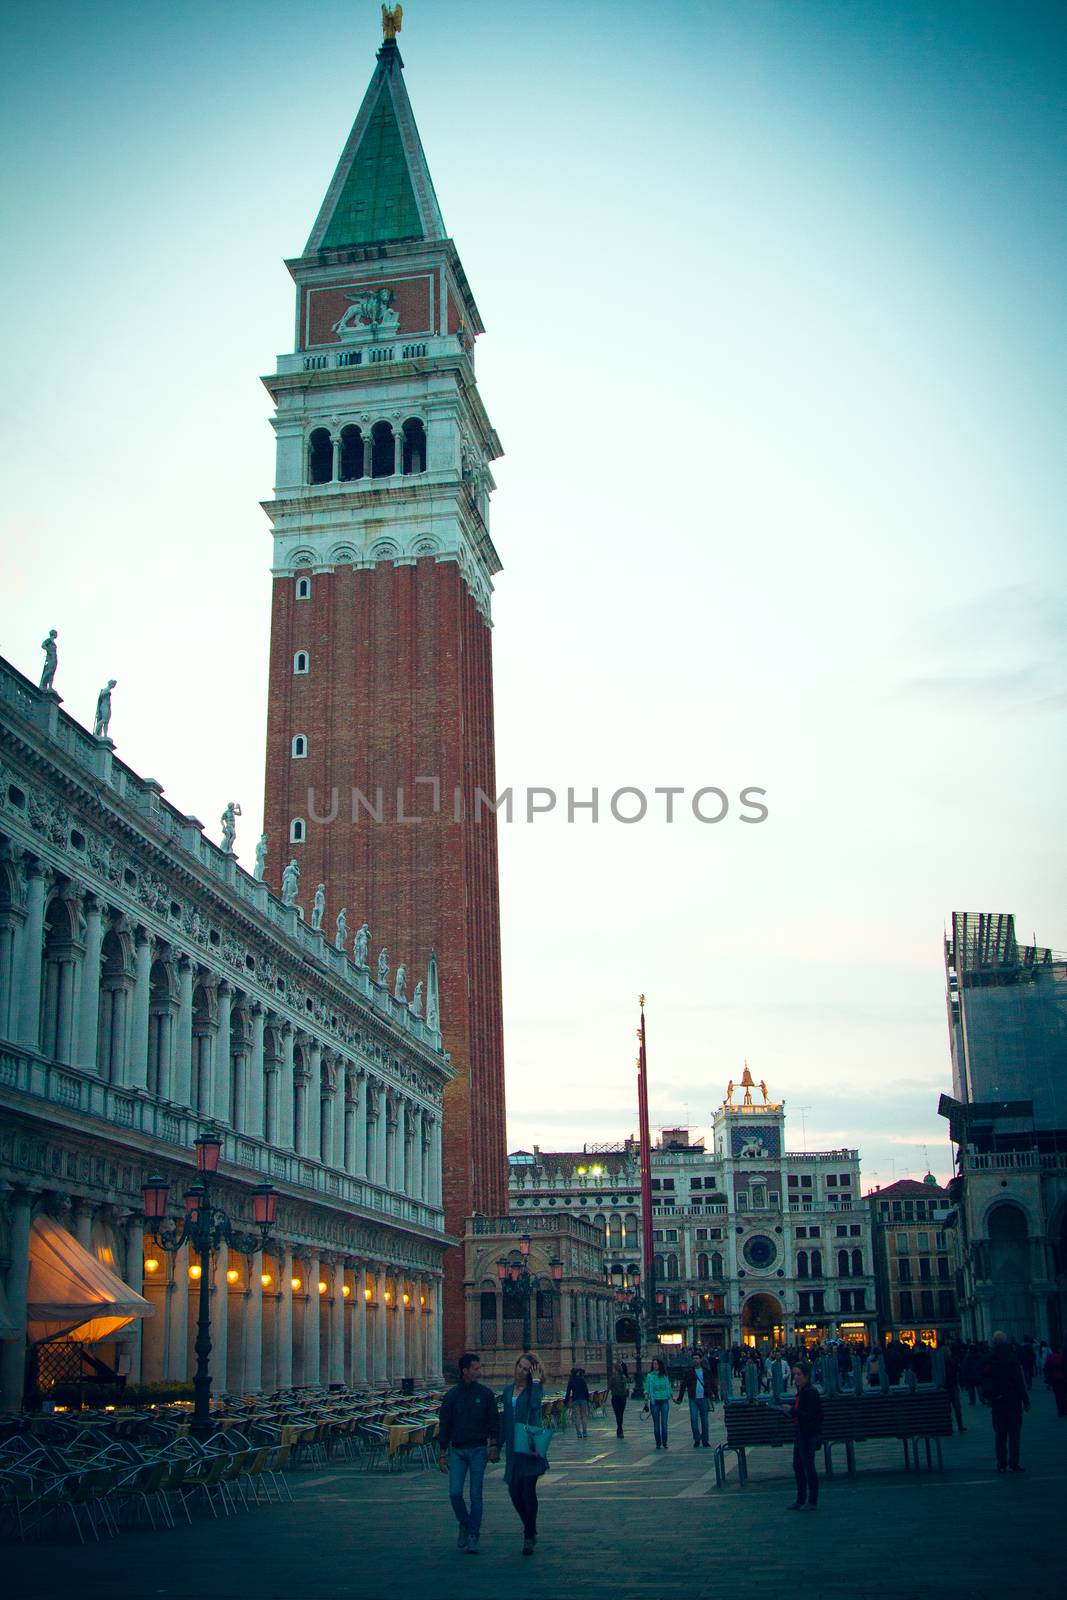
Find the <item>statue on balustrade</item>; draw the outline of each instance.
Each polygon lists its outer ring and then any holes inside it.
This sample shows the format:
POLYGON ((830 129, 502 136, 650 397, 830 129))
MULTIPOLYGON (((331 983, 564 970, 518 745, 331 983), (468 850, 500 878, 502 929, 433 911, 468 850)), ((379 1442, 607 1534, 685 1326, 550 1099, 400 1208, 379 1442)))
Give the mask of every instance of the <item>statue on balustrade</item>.
POLYGON ((378 984, 384 987, 388 988, 389 968, 388 955, 387 948, 383 947, 379 954, 377 965, 377 980, 378 984))
POLYGON ((105 739, 109 738, 109 728, 112 711, 111 691, 117 684, 117 680, 110 679, 98 694, 94 727, 94 737, 105 739))
POLYGON ((326 896, 324 883, 320 883, 317 887, 314 897, 311 916, 311 927, 313 931, 321 930, 326 908, 326 896))
POLYGON ((294 857, 284 869, 282 876, 282 899, 284 904, 288 906, 294 906, 299 889, 299 879, 300 875, 298 863, 294 857))
POLYGON ((255 865, 253 875, 256 881, 264 881, 267 852, 267 834, 263 832, 257 844, 255 850, 255 865))
POLYGON ((410 1008, 415 1017, 421 1017, 422 1013, 423 1003, 424 984, 422 980, 417 980, 410 1008))
POLYGON ((54 680, 58 663, 58 652, 56 643, 57 635, 57 630, 53 628, 49 632, 47 638, 42 642, 41 647, 45 654, 45 659, 39 686, 42 690, 54 692, 54 680))
POLYGON ((406 1002, 406 966, 402 963, 397 966, 394 988, 394 999, 402 1003, 406 1002))
POLYGON ((239 803, 229 801, 220 819, 222 827, 221 849, 224 854, 230 855, 234 854, 234 846, 236 834, 236 818, 243 814, 239 803))
POLYGON ((355 936, 353 956, 355 965, 360 968, 366 969, 368 965, 368 956, 371 933, 368 923, 365 921, 358 930, 355 936))
POLYGON ((336 928, 334 944, 335 949, 343 952, 346 950, 348 934, 347 915, 347 908, 343 906, 336 919, 336 928))

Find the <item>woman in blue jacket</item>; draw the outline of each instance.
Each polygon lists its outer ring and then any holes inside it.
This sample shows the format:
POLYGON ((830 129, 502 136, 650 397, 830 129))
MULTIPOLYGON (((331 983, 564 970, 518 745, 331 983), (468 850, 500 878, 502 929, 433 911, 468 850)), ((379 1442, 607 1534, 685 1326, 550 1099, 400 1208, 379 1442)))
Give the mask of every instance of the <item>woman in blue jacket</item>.
POLYGON ((669 1408, 672 1395, 672 1386, 663 1360, 657 1357, 653 1359, 651 1369, 645 1379, 646 1408, 651 1408, 656 1448, 667 1449, 668 1420, 669 1408))
POLYGON ((543 1368, 535 1355, 525 1354, 517 1361, 513 1382, 503 1390, 503 1427, 506 1453, 505 1478, 512 1502, 522 1521, 524 1537, 522 1554, 533 1555, 537 1534, 537 1480, 548 1468, 548 1460, 515 1449, 516 1426, 532 1425, 538 1427, 542 1426, 543 1368))

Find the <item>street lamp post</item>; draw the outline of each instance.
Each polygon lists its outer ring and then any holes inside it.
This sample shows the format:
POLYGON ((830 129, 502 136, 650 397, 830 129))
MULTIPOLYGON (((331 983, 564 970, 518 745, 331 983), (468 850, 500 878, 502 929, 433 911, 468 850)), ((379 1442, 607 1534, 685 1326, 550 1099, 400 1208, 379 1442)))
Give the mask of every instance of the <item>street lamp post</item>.
POLYGON ((523 1308, 523 1353, 529 1351, 531 1340, 531 1302, 533 1295, 547 1285, 559 1286, 563 1272, 562 1261, 554 1255, 549 1261, 550 1279, 530 1272, 528 1264, 531 1244, 530 1234, 524 1233, 519 1240, 520 1262, 515 1262, 503 1257, 499 1258, 496 1264, 501 1285, 510 1284, 513 1292, 522 1298, 523 1308))
POLYGON ((154 1242, 174 1256, 185 1244, 191 1245, 200 1258, 199 1293, 194 1384, 194 1412, 192 1430, 195 1437, 204 1438, 212 1432, 210 1413, 211 1381, 208 1362, 211 1350, 210 1310, 211 1258, 223 1241, 249 1255, 265 1248, 276 1216, 277 1193, 269 1183, 259 1184, 253 1192, 253 1218, 259 1229, 258 1234, 239 1232, 226 1214, 211 1200, 209 1182, 217 1171, 222 1141, 215 1135, 203 1132, 194 1142, 199 1178, 184 1194, 185 1213, 179 1229, 165 1222, 170 1183, 158 1174, 150 1176, 143 1186, 143 1209, 154 1242))
POLYGON ((646 1309, 646 1303, 640 1291, 640 1275, 635 1272, 632 1276, 632 1291, 623 1285, 618 1285, 615 1292, 620 1311, 632 1318, 634 1323, 635 1367, 635 1376, 633 1398, 641 1398, 643 1393, 642 1350, 642 1322, 646 1309))

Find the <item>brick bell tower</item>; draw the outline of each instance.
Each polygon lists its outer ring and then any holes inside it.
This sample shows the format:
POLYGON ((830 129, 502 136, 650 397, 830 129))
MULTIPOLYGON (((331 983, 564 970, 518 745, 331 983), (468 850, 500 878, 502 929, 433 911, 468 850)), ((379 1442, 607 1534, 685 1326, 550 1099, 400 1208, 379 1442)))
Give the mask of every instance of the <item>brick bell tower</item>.
MULTIPOLYGON (((273 525, 274 551, 265 806, 269 881, 277 891, 288 860, 300 866, 299 903, 309 917, 317 885, 326 886, 325 929, 333 940, 336 914, 346 907, 349 935, 369 923, 371 975, 386 948, 392 988, 399 962, 406 964, 408 998, 437 955, 441 1028, 456 1076, 445 1097, 443 1172, 445 1227, 458 1236, 471 1213, 506 1214, 507 1178, 496 818, 474 798, 496 795, 490 600, 500 563, 489 534, 490 465, 502 450, 478 393, 473 344, 483 325, 455 247, 447 235, 406 90, 391 16, 377 66, 302 256, 286 263, 296 284, 295 349, 264 382, 276 405, 277 465, 275 497, 264 506, 273 525)), ((464 1342, 462 1250, 446 1258, 444 1347, 453 1356, 464 1342)))

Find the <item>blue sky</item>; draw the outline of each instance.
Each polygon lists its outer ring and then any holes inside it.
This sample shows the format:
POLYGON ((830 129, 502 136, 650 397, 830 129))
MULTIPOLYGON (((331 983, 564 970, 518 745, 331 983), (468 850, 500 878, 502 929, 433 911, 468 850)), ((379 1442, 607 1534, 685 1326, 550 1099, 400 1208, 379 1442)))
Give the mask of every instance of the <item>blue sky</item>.
MULTIPOLYGON (((1015 910, 1022 933, 1067 949, 1061 809, 1067 669, 1063 567, 1065 31, 1061 6, 765 3, 521 7, 411 0, 401 38, 407 81, 440 200, 489 329, 477 351, 480 388, 504 443, 492 528, 505 565, 494 602, 500 783, 611 792, 622 784, 767 788, 766 825, 513 823, 500 840, 511 1144, 619 1138, 633 1128, 632 1029, 637 991, 647 990, 654 1122, 703 1124, 744 1056, 802 1118, 808 1148, 859 1143, 867 1179, 948 1168, 936 1097, 949 1082, 940 939, 952 909, 1015 910)), ((379 35, 377 4, 104 4, 9 9, 0 128, 5 144, 4 551, 0 649, 33 676, 46 627, 59 627, 64 703, 86 721, 104 678, 117 677, 113 729, 121 755, 210 825, 237 794, 248 856, 261 802, 270 546, 260 502, 274 481, 268 399, 257 379, 292 342, 292 289, 281 260, 300 252, 372 70, 379 35)))

